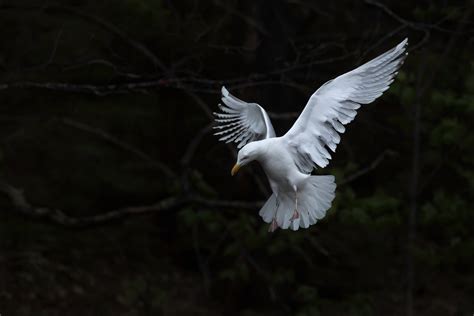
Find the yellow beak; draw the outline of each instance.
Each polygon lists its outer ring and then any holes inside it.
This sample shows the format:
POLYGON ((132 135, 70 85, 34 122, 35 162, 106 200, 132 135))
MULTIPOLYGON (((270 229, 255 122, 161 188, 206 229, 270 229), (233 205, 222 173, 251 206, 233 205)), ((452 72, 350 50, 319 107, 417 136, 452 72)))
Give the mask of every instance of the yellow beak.
POLYGON ((231 171, 231 175, 234 176, 239 170, 241 166, 237 163, 233 166, 233 167, 231 171))

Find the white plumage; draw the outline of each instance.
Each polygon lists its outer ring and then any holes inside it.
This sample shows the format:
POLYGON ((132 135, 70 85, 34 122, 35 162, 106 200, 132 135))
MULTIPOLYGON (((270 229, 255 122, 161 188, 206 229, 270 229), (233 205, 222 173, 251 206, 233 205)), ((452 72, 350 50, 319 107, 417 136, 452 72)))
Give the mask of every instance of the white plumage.
POLYGON ((296 230, 300 227, 306 228, 324 217, 334 198, 336 185, 333 176, 311 176, 312 169, 326 167, 340 140, 340 135, 346 131, 344 126, 354 119, 361 104, 371 103, 389 88, 406 56, 407 38, 394 48, 357 68, 323 84, 310 98, 303 111, 289 131, 281 137, 276 137, 274 130, 268 115, 262 107, 255 103, 247 103, 231 95, 226 89, 222 86, 222 102, 219 106, 223 113, 215 113, 217 122, 216 129, 221 141, 235 142, 240 149, 236 164, 232 170, 232 174, 236 173, 240 167, 254 160, 261 164, 268 178, 273 193, 259 212, 265 222, 270 223, 270 232, 278 227, 296 230))
POLYGON ((230 94, 225 87, 222 87, 222 101, 226 106, 219 104, 219 108, 225 113, 214 113, 219 124, 214 128, 222 130, 215 133, 215 135, 224 135, 218 140, 229 142, 238 142, 237 148, 240 148, 248 142, 256 140, 274 137, 276 136, 269 117, 265 110, 259 105, 255 103, 247 103, 230 94))

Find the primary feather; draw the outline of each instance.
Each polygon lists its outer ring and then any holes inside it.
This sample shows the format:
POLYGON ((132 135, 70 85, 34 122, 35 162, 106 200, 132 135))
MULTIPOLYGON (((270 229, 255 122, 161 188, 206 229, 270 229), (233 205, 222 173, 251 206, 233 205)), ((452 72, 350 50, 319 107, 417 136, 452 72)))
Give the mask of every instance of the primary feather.
POLYGON ((217 125, 213 128, 219 130, 214 134, 219 136, 221 141, 238 143, 237 147, 240 148, 249 142, 266 138, 275 137, 275 133, 269 117, 265 110, 261 106, 256 103, 248 103, 241 100, 230 94, 226 88, 223 86, 221 90, 222 96, 221 100, 225 105, 219 104, 222 113, 215 113, 217 125))
POLYGON ((405 51, 407 43, 407 38, 398 45, 389 51, 353 70, 325 83, 312 95, 303 111, 292 127, 283 137, 291 149, 298 167, 302 172, 310 172, 317 166, 323 168, 328 165, 331 154, 324 148, 326 147, 335 152, 337 146, 340 141, 339 133, 344 133, 345 129, 344 125, 348 124, 354 119, 361 104, 367 104, 372 102, 388 89, 404 60, 406 55, 405 51))

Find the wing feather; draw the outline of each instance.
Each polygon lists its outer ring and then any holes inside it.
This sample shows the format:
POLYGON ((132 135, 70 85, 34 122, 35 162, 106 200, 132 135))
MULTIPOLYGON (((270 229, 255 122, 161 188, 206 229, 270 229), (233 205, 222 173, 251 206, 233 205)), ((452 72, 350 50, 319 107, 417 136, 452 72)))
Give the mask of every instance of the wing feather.
POLYGON ((345 132, 345 125, 351 122, 356 116, 361 104, 367 104, 372 102, 386 91, 394 79, 407 54, 405 52, 409 40, 406 39, 395 47, 383 54, 351 71, 325 83, 312 95, 303 111, 290 130, 282 137, 286 142, 294 158, 295 163, 302 172, 309 173, 317 166, 324 168, 332 157, 326 147, 334 152, 340 140, 340 134, 345 132))
POLYGON ((218 140, 228 142, 236 142, 239 149, 249 142, 267 138, 275 137, 275 133, 269 117, 265 110, 261 106, 256 103, 247 103, 230 94, 226 88, 222 86, 222 97, 221 99, 223 104, 218 104, 222 113, 215 113, 217 125, 213 127, 218 130, 214 135, 221 136, 218 140))

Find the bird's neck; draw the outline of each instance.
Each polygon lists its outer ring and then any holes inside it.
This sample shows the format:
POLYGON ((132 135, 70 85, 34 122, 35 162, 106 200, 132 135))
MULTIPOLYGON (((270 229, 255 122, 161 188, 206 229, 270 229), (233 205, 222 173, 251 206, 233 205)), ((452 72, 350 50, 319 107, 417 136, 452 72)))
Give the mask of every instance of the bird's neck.
POLYGON ((255 160, 259 161, 262 157, 264 157, 268 150, 268 139, 263 140, 257 141, 256 140, 253 154, 255 160))

